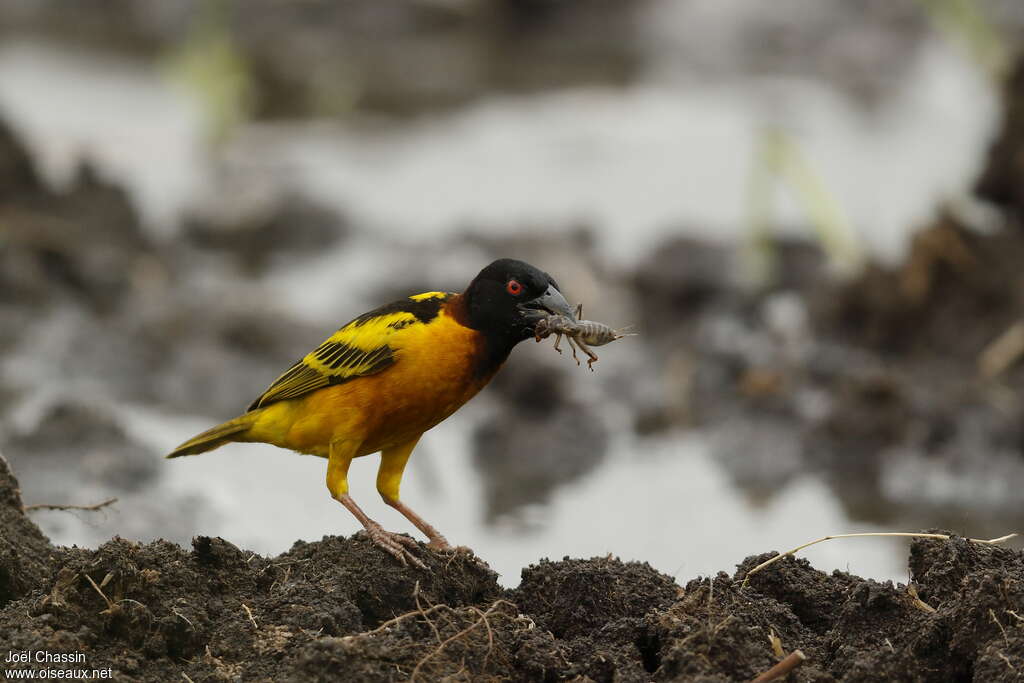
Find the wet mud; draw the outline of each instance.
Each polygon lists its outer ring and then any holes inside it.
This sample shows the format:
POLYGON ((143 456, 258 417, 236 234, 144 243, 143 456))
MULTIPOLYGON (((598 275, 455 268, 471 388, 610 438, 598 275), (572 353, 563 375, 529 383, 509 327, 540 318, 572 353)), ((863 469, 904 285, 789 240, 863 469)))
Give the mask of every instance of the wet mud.
MULTIPOLYGON (((1024 675, 1024 554, 956 539, 912 542, 907 561, 909 587, 816 570, 802 559, 786 559, 744 581, 747 571, 770 556, 759 547, 734 570, 687 580, 612 558, 540 560, 524 569, 519 587, 506 590, 482 559, 418 550, 429 571, 400 567, 360 536, 300 542, 278 557, 263 557, 218 538, 196 537, 190 546, 115 538, 96 549, 55 547, 25 513, 16 480, 0 457, 0 652, 83 652, 89 668, 109 668, 125 680, 500 680, 545 681, 750 680, 796 648, 808 656, 791 681, 1015 681, 1024 675)), ((609 291, 609 309, 635 315, 643 351, 619 364, 583 400, 566 388, 564 369, 527 361, 493 388, 494 413, 473 433, 473 461, 487 487, 488 522, 550 497, 605 462, 612 432, 601 408, 619 409, 640 436, 697 426, 718 434, 716 459, 740 488, 766 499, 808 473, 829 483, 852 520, 915 528, 919 520, 985 536, 1023 526, 1019 492, 1024 489, 1024 365, 1022 284, 1024 183, 1024 62, 1006 85, 1006 119, 976 191, 995 207, 1001 228, 984 230, 966 217, 944 212, 917 234, 900 264, 871 264, 850 280, 831 276, 827 256, 814 244, 779 239, 771 244, 774 276, 754 288, 737 277, 741 249, 679 237, 651 248, 650 257, 629 272, 610 272, 592 257, 586 225, 570 236, 506 242, 469 236, 482 256, 541 253, 549 271, 567 274, 566 291, 609 291), (510 455, 538 453, 529 463, 510 455)), ((62 502, 72 480, 78 502, 94 499, 101 483, 118 494, 142 491, 161 475, 153 453, 133 439, 112 416, 123 404, 229 418, 323 333, 283 310, 259 280, 286 258, 291 264, 360 234, 361 227, 292 194, 243 216, 198 212, 186 220, 180 241, 161 241, 144 231, 129 196, 84 163, 67 189, 48 188, 15 133, 0 124, 0 349, 9 361, 0 380, 0 445, 35 489, 32 502, 62 502), (40 407, 35 420, 24 420, 24 405, 40 407)), ((473 73, 428 92, 408 93, 413 84, 377 76, 395 56, 376 52, 357 67, 389 87, 367 90, 346 106, 383 111, 454 106, 483 91, 473 73)), ((288 87, 300 97, 268 97, 255 114, 270 118, 320 109, 304 103, 303 65, 254 54, 254 78, 267 93, 288 87), (295 110, 274 110, 270 101, 299 102, 295 110)), ((559 12, 541 3, 506 3, 518 38, 558 50, 559 12)), ((488 17, 457 18, 427 7, 415 22, 389 21, 395 34, 419 32, 426 20, 438 36, 461 35, 472 47, 488 17)), ((511 91, 592 82, 585 58, 554 81, 529 77, 543 58, 485 79, 511 91)), ((191 530, 190 505, 160 497, 146 514, 173 518, 191 530)), ((633 45, 612 56, 623 83, 637 67, 633 45)), ((602 24, 618 25, 622 10, 603 2, 602 24)), ((510 63, 504 50, 494 50, 489 69, 510 63)), ((189 31, 180 16, 171 34, 189 31)))

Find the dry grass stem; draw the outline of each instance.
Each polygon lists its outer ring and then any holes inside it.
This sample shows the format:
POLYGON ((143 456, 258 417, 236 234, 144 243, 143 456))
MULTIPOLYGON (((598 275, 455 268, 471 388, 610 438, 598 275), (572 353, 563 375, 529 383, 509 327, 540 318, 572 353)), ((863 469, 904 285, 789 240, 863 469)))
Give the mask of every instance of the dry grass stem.
POLYGON ((978 366, 981 373, 986 379, 991 379, 1001 374, 1017 362, 1024 354, 1024 321, 1017 321, 986 347, 980 355, 978 361, 978 366))
POLYGON ((489 658, 493 650, 494 642, 494 634, 489 622, 484 613, 479 610, 479 608, 473 607, 472 609, 479 615, 487 631, 488 643, 488 648, 483 660, 482 669, 486 670, 489 658))
MULTIPOLYGON (((751 569, 745 576, 741 588, 745 588, 751 576, 780 560, 786 557, 791 556, 804 549, 817 544, 834 539, 864 537, 895 537, 926 538, 940 540, 950 540, 951 536, 943 534, 908 532, 863 532, 832 535, 823 537, 801 545, 786 552, 775 556, 751 569)), ((966 539, 971 542, 985 544, 998 544, 1017 537, 1018 533, 1012 533, 998 538, 985 540, 981 539, 966 539)))
POLYGON ((241 606, 246 613, 249 619, 253 625, 255 629, 258 629, 258 625, 255 619, 251 610, 245 603, 241 603, 241 606))
POLYGON ((930 605, 921 600, 917 592, 916 587, 912 585, 908 585, 907 590, 908 595, 911 597, 911 604, 915 607, 923 611, 930 613, 935 613, 936 609, 930 605))
POLYGON ((796 668, 806 660, 806 656, 799 650, 794 650, 792 653, 772 667, 755 678, 751 683, 761 683, 778 679, 786 675, 796 668))
POLYGON ((71 510, 88 511, 97 511, 118 502, 118 498, 114 497, 101 502, 90 505, 69 505, 47 504, 36 504, 24 506, 23 511, 28 512, 42 510, 73 511, 71 510))
POLYGON ((512 602, 498 599, 484 613, 477 608, 471 608, 480 616, 477 620, 465 628, 441 642, 437 647, 420 660, 414 668, 410 676, 410 681, 415 681, 422 668, 428 661, 441 654, 446 647, 466 636, 481 625, 485 625, 488 631, 489 641, 488 650, 484 658, 485 664, 493 648, 493 634, 488 619, 498 607, 507 606, 516 607, 512 602))
POLYGON ((102 587, 106 586, 113 577, 112 573, 107 573, 99 585, 87 574, 83 575, 107 605, 107 609, 101 611, 100 614, 113 614, 120 610, 118 605, 113 601, 103 592, 102 587))
POLYGON ((418 579, 415 583, 413 595, 415 601, 420 615, 429 626, 433 632, 438 643, 442 643, 442 639, 436 625, 430 619, 425 612, 420 602, 420 585, 418 579))
POLYGON ((451 609, 447 604, 439 604, 428 608, 426 610, 418 609, 398 616, 384 622, 375 629, 365 632, 344 637, 347 638, 356 638, 370 636, 380 633, 397 624, 414 617, 419 616, 426 618, 429 615, 440 611, 444 609, 451 609))
POLYGON ((172 613, 174 614, 186 622, 194 631, 195 629, 194 624, 176 608, 172 608, 172 613))
POLYGON ((990 607, 988 611, 991 619, 996 625, 999 629, 1003 637, 1004 642, 1008 643, 1007 635, 1005 629, 1001 623, 996 616, 994 610, 990 607))

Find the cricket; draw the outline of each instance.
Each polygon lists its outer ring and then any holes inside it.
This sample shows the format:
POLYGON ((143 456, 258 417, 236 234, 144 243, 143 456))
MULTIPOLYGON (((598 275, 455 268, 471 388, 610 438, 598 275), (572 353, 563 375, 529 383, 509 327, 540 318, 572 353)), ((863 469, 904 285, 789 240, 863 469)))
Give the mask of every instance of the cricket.
POLYGON ((555 335, 554 349, 562 354, 560 343, 565 336, 578 366, 582 364, 576 352, 577 348, 588 356, 587 365, 590 370, 594 371, 593 364, 600 359, 589 347, 604 345, 627 336, 635 336, 636 333, 629 331, 631 326, 619 329, 615 329, 605 324, 594 321, 580 319, 582 315, 582 302, 576 307, 575 320, 563 315, 551 315, 539 321, 535 327, 535 341, 539 343, 551 335, 555 335))

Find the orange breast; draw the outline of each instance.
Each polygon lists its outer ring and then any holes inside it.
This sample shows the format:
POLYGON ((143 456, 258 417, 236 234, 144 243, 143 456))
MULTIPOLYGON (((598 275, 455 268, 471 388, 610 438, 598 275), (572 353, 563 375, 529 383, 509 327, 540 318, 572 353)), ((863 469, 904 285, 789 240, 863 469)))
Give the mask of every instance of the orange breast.
POLYGON ((486 385, 494 373, 474 378, 474 365, 483 343, 478 332, 460 325, 442 309, 441 314, 428 324, 411 327, 395 351, 395 363, 382 372, 318 390, 304 397, 268 406, 261 423, 277 425, 272 429, 260 429, 262 440, 305 453, 327 456, 329 445, 334 439, 355 439, 362 442, 357 455, 364 455, 407 442, 448 417, 486 385))

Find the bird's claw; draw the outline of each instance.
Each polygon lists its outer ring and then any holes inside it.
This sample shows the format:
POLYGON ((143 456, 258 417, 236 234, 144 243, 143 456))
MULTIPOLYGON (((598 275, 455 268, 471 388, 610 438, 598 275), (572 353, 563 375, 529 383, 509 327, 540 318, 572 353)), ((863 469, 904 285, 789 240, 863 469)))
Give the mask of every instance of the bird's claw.
POLYGON ((454 549, 443 535, 438 534, 437 536, 431 537, 431 539, 427 545, 428 548, 438 552, 444 552, 453 551, 454 549))
POLYGON ((394 557, 405 566, 411 565, 426 570, 427 566, 417 557, 409 552, 409 548, 416 548, 419 544, 413 539, 404 535, 384 530, 380 525, 375 524, 366 529, 368 537, 375 545, 394 557))
POLYGON ((439 554, 448 558, 448 565, 457 560, 471 562, 480 567, 489 568, 488 564, 476 555, 472 549, 464 545, 452 546, 449 545, 447 548, 434 550, 439 554))

